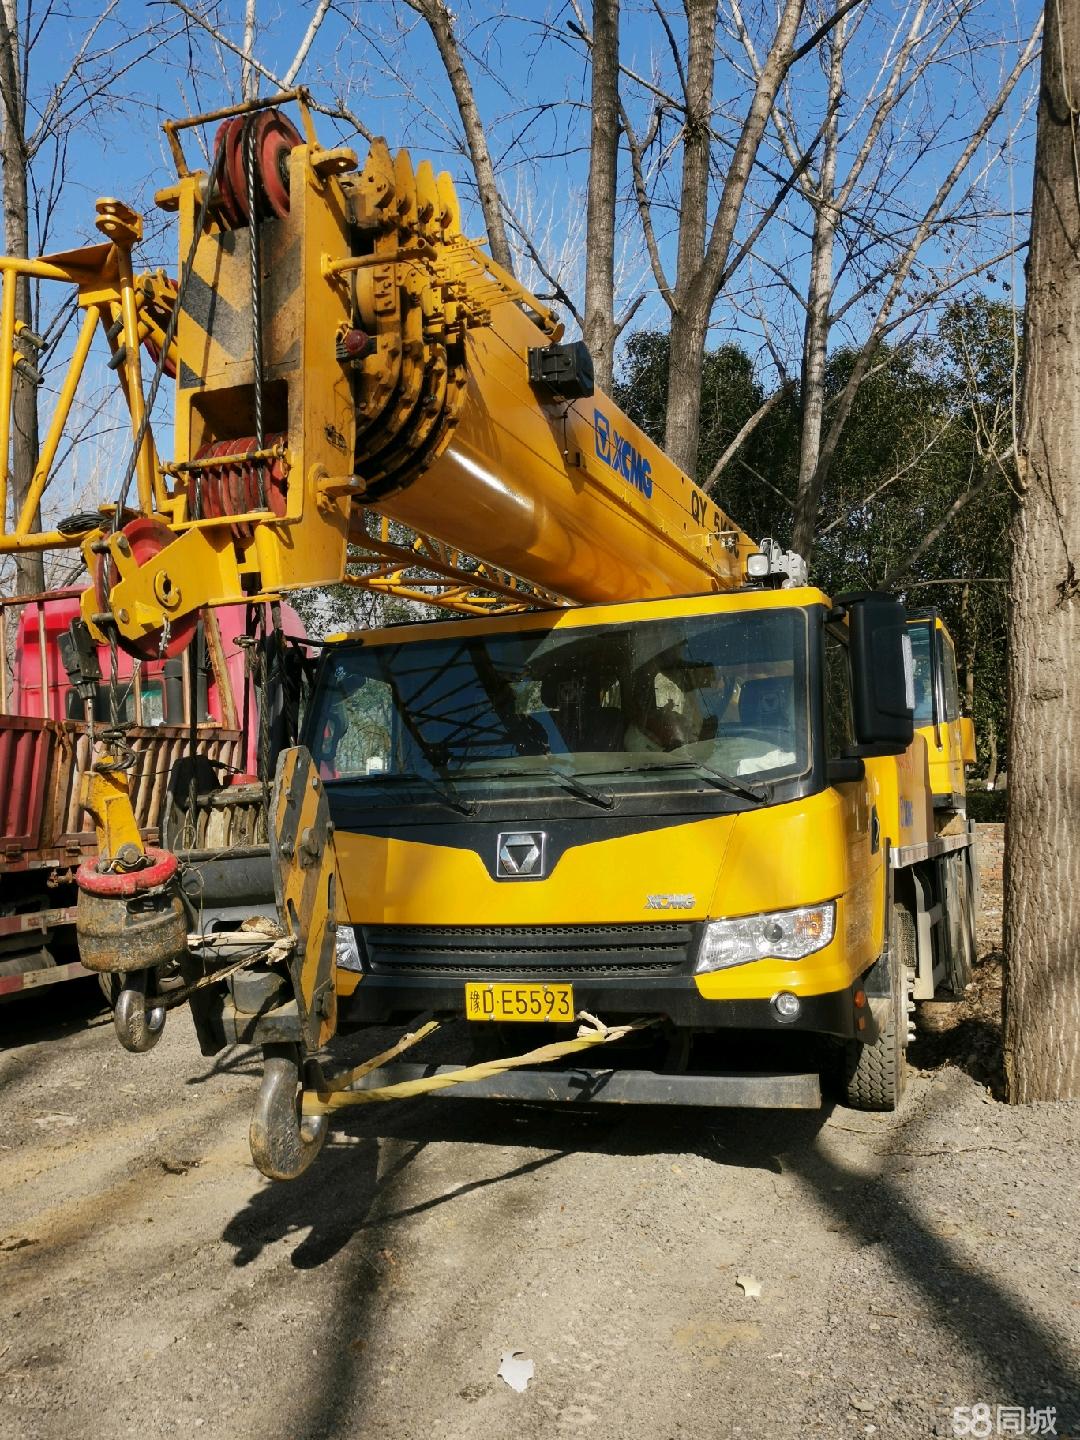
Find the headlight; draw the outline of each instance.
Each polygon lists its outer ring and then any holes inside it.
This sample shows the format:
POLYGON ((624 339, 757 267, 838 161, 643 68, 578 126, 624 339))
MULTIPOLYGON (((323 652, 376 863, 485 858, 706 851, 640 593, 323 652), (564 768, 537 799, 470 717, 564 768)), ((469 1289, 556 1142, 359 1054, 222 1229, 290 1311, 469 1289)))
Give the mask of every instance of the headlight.
POLYGON ((355 929, 349 925, 337 925, 336 930, 336 939, 335 944, 337 965, 345 969, 358 972, 363 970, 355 929))
POLYGON ((752 962, 765 957, 788 960, 799 960, 825 947, 832 940, 835 929, 835 901, 823 904, 711 922, 706 925, 696 968, 697 972, 713 971, 752 962))

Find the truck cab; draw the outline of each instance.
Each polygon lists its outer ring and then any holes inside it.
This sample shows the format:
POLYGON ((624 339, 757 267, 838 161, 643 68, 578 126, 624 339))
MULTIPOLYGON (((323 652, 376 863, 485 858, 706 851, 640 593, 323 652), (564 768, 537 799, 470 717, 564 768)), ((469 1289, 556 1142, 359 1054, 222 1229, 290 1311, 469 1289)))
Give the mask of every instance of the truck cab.
POLYGON ((807 1036, 844 1048, 909 1022, 897 1009, 888 958, 897 855, 929 857, 934 845, 925 737, 914 734, 897 638, 900 695, 894 740, 876 744, 866 731, 867 653, 853 645, 852 606, 836 605, 818 589, 802 587, 572 609, 491 620, 409 625, 341 638, 328 645, 315 685, 306 738, 326 787, 336 838, 347 923, 339 931, 337 984, 340 1023, 381 1022, 426 1010, 463 1015, 472 1022, 567 1021, 582 1009, 607 1017, 652 1016, 682 1034, 749 1032, 782 1051, 807 1036))

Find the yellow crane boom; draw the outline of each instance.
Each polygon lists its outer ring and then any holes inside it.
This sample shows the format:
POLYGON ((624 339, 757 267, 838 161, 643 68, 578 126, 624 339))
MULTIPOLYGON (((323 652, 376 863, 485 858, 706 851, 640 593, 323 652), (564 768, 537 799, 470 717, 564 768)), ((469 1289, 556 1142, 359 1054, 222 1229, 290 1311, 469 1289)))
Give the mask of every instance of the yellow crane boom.
MULTIPOLYGON (((591 389, 591 363, 582 345, 563 345, 556 317, 464 235, 451 179, 376 140, 362 165, 352 150, 320 146, 302 92, 166 125, 179 175, 156 201, 178 215, 179 279, 134 276, 130 252, 141 236, 141 219, 116 201, 99 202, 99 224, 111 243, 34 262, 3 262, 4 299, 0 321, 0 425, 5 425, 19 349, 12 319, 16 271, 75 284, 85 321, 27 505, 0 536, 0 551, 81 540, 93 579, 83 614, 99 639, 114 626, 120 642, 140 653, 173 653, 188 643, 199 608, 341 581, 349 547, 367 566, 358 583, 431 595, 460 610, 484 608, 483 591, 502 605, 584 603, 728 589, 740 584, 754 543, 604 395, 591 389), (33 535, 30 520, 45 491, 64 419, 98 325, 106 330, 132 415, 134 489, 105 508, 93 532, 67 526, 33 535), (148 424, 141 342, 176 381, 174 453, 161 458, 148 424), (210 173, 188 169, 180 132, 205 122, 219 122, 210 173), (299 104, 302 134, 275 107, 290 98, 299 104), (430 572, 425 593, 404 577, 418 563, 430 572)), ((0 494, 6 485, 6 445, 0 443, 0 494)))

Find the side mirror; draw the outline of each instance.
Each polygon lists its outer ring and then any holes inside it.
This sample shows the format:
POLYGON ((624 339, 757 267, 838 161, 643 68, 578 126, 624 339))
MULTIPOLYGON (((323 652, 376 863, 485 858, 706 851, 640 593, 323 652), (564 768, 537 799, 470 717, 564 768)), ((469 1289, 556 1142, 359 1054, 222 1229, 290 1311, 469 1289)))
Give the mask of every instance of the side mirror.
POLYGON ((912 655, 905 608, 895 596, 879 592, 867 592, 839 597, 837 603, 847 612, 852 676, 852 693, 855 739, 854 754, 864 757, 900 755, 913 743, 914 681, 912 655))
POLYGON ((976 740, 973 720, 969 717, 961 717, 959 721, 960 733, 961 759, 965 765, 975 764, 976 759, 976 740))

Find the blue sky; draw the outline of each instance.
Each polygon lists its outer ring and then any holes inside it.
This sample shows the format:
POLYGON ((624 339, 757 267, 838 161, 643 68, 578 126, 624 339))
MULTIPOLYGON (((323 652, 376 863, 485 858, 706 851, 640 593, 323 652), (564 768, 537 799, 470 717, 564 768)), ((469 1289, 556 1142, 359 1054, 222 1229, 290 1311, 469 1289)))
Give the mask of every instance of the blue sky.
MULTIPOLYGON (((575 294, 582 278, 584 194, 587 171, 588 73, 568 3, 524 0, 512 14, 490 0, 459 0, 459 26, 503 190, 549 265, 575 294)), ((145 263, 174 265, 174 241, 152 205, 152 192, 173 175, 159 125, 163 118, 236 100, 241 62, 168 3, 147 5, 121 0, 100 33, 103 41, 156 24, 166 34, 147 49, 145 40, 121 49, 103 66, 106 97, 90 107, 88 124, 70 130, 67 173, 50 226, 53 249, 93 238, 93 203, 99 194, 115 194, 141 207, 149 220, 145 263)), ((468 164, 455 149, 459 128, 448 84, 426 27, 401 4, 386 0, 338 0, 323 24, 301 76, 321 101, 343 97, 369 128, 451 169, 468 198, 468 164)), ((915 88, 896 136, 894 223, 912 223, 948 168, 1040 7, 1003 0, 929 0, 931 15, 966 2, 973 8, 963 34, 950 43, 925 86, 915 88)), ((801 315, 795 295, 805 279, 809 211, 793 196, 761 237, 754 261, 742 267, 716 311, 713 340, 737 339, 755 354, 765 384, 775 379, 773 357, 779 348, 787 365, 797 361, 801 315)), ((923 286, 1024 239, 1030 191, 1033 67, 974 163, 987 173, 969 216, 927 248, 923 286)), ((648 83, 627 82, 626 103, 639 134, 645 131, 660 94, 677 89, 675 60, 647 0, 623 0, 623 62, 648 83)), ((50 11, 31 58, 30 101, 41 106, 100 8, 98 0, 67 0, 50 11)), ((849 125, 872 78, 891 26, 911 10, 909 0, 867 0, 849 55, 841 123, 849 125)), ((627 196, 620 214, 621 301, 642 297, 634 325, 664 326, 667 313, 649 269, 634 207, 627 196)), ((657 232, 664 263, 672 272, 678 167, 677 115, 666 109, 649 159, 655 170, 657 232)), ((316 4, 260 0, 257 57, 277 73, 290 62, 316 4)), ((879 290, 853 299, 876 263, 861 226, 852 220, 846 238, 865 253, 846 264, 836 301, 852 300, 835 340, 859 339, 879 290)), ((820 62, 811 55, 800 63, 787 94, 802 142, 812 137, 822 113, 824 79, 820 62)), ((717 129, 730 134, 746 98, 746 61, 730 36, 717 71, 717 129)), ((236 43, 241 39, 242 0, 189 1, 236 43)), ((1019 296, 1022 259, 1012 257, 972 284, 1002 298, 1019 296)), ((777 182, 762 168, 752 187, 744 231, 777 182)), ((780 175, 786 162, 773 134, 760 152, 766 167, 780 175)), ((681 6, 668 0, 676 48, 682 44, 681 6)), ((857 126, 841 149, 841 174, 861 135, 857 126)), ((743 0, 748 24, 770 7, 743 0)), ((475 205, 466 209, 471 233, 483 230, 475 205)), ((40 181, 47 184, 47 151, 38 160, 40 181)), ((723 151, 718 149, 716 184, 723 182, 723 151)), ((348 128, 320 121, 327 136, 348 128)))

